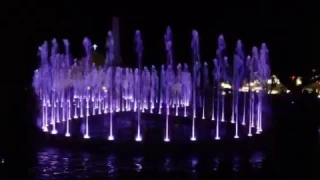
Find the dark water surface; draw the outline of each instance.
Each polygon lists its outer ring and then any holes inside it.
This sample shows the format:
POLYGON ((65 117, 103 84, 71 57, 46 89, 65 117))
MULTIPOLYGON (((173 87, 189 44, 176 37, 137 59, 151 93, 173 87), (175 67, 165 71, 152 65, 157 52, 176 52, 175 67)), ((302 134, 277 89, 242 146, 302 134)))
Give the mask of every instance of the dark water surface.
POLYGON ((263 177, 271 173, 271 168, 265 153, 260 151, 256 151, 244 154, 232 153, 214 153, 210 154, 187 153, 183 153, 184 149, 181 149, 182 154, 168 154, 162 153, 160 148, 158 152, 144 153, 137 152, 128 154, 93 152, 81 151, 77 151, 52 147, 40 147, 36 153, 36 160, 33 165, 28 171, 30 179, 50 179, 99 178, 117 179, 120 178, 131 179, 137 177, 145 177, 155 179, 161 179, 175 177, 185 179, 190 179, 205 178, 205 176, 220 176, 220 175, 232 177, 263 177))

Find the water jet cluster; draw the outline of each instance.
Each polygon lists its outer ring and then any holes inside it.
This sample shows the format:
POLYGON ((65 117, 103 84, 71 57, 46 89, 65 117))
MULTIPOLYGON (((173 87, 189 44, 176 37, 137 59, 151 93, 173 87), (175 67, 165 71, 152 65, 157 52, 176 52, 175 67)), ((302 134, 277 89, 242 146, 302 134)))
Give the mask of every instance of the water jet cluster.
POLYGON ((136 141, 142 141, 143 137, 141 130, 141 113, 147 113, 164 116, 163 122, 165 130, 163 140, 170 142, 169 123, 173 116, 181 116, 192 120, 190 131, 190 141, 196 141, 196 121, 211 121, 215 124, 214 139, 219 140, 221 124, 230 122, 234 127, 234 138, 240 138, 239 129, 244 129, 248 137, 262 132, 265 119, 264 105, 267 98, 267 81, 270 76, 270 70, 268 60, 268 50, 264 42, 259 50, 256 46, 246 57, 241 40, 237 41, 235 52, 233 56, 233 65, 230 65, 226 52, 226 45, 222 34, 218 37, 216 54, 214 60, 207 62, 201 62, 199 47, 199 36, 197 31, 193 29, 191 42, 192 62, 191 68, 185 63, 174 64, 172 49, 172 32, 169 26, 164 36, 166 55, 166 63, 158 69, 154 66, 150 67, 143 67, 143 44, 139 29, 135 33, 135 47, 138 68, 127 68, 114 66, 114 38, 109 30, 106 42, 107 51, 104 67, 97 67, 91 60, 93 49, 91 42, 88 38, 84 38, 83 45, 86 54, 83 60, 72 59, 70 51, 70 44, 67 39, 63 39, 64 49, 64 54, 58 52, 58 42, 54 38, 51 43, 45 42, 39 48, 40 63, 39 68, 35 70, 33 84, 34 90, 38 96, 41 108, 39 122, 41 130, 53 134, 64 133, 66 137, 71 137, 70 127, 73 121, 80 119, 85 121, 85 130, 83 137, 88 140, 90 136, 89 128, 91 116, 109 116, 108 140, 112 141, 116 139, 113 126, 115 119, 113 118, 115 113, 133 112, 137 113, 136 141), (65 126, 65 132, 58 132, 57 126, 65 126))

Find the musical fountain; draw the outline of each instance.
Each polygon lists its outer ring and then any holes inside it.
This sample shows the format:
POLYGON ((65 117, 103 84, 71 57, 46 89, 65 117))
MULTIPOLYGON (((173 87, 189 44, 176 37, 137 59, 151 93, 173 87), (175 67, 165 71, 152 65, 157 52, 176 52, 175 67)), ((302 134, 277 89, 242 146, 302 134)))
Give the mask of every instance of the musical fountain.
POLYGON ((41 108, 38 120, 39 127, 45 132, 54 135, 63 134, 67 137, 80 133, 85 139, 104 138, 110 141, 121 140, 120 131, 135 131, 133 139, 138 142, 142 141, 146 135, 149 128, 156 124, 165 131, 161 134, 164 142, 179 141, 179 129, 180 125, 190 141, 196 141, 200 138, 213 141, 222 139, 230 133, 235 140, 241 137, 250 137, 254 134, 261 134, 268 118, 265 109, 267 98, 267 81, 270 76, 270 70, 268 62, 268 51, 266 44, 262 44, 260 50, 255 46, 246 57, 242 42, 238 39, 233 57, 233 66, 229 66, 229 59, 226 53, 226 44, 222 35, 218 36, 216 55, 212 61, 206 62, 201 62, 199 45, 200 45, 198 32, 193 29, 191 44, 192 59, 191 72, 187 64, 174 63, 172 48, 172 29, 168 27, 164 37, 167 62, 158 69, 154 66, 150 68, 143 66, 143 43, 139 29, 135 33, 135 49, 138 68, 130 68, 114 66, 114 38, 109 30, 106 42, 107 49, 104 67, 98 67, 91 61, 92 57, 93 47, 89 38, 84 38, 83 42, 85 57, 79 60, 72 60, 70 50, 70 44, 67 39, 63 39, 64 49, 64 54, 58 52, 58 42, 54 38, 51 43, 51 52, 49 56, 49 43, 45 42, 39 48, 40 64, 34 73, 33 86, 39 100, 39 104, 41 108), (132 126, 135 130, 127 129, 132 126))

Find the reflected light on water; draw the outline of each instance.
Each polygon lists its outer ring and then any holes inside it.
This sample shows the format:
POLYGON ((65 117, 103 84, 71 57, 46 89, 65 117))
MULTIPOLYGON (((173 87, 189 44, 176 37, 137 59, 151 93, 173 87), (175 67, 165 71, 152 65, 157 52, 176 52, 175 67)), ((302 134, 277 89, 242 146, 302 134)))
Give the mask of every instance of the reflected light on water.
POLYGON ((220 163, 219 159, 216 155, 213 160, 213 170, 216 171, 218 170, 220 163))
POLYGON ((253 168, 257 169, 262 168, 262 165, 263 161, 265 158, 264 154, 261 152, 254 152, 251 157, 250 162, 253 168))
POLYGON ((252 171, 263 168, 262 166, 265 155, 261 152, 254 152, 249 158, 245 159, 241 154, 237 154, 225 156, 215 154, 210 157, 210 155, 199 156, 193 155, 178 155, 180 156, 168 155, 163 157, 152 155, 150 158, 143 155, 135 156, 126 155, 126 157, 122 155, 108 153, 104 154, 99 154, 80 152, 72 152, 60 150, 53 148, 49 148, 45 149, 42 149, 37 152, 37 163, 29 172, 35 176, 35 179, 63 179, 96 177, 117 178, 127 173, 156 172, 162 171, 167 172, 177 172, 194 173, 211 171, 210 172, 229 170, 234 173, 241 171, 243 164, 250 163, 251 166, 250 171, 252 171), (220 166, 222 162, 226 164, 232 163, 232 166, 220 166), (226 158, 231 156, 231 159, 226 158))
POLYGON ((195 173, 196 172, 196 168, 198 163, 198 158, 194 156, 190 158, 191 168, 192 172, 195 173))
POLYGON ((164 168, 165 172, 170 172, 172 169, 172 163, 170 157, 165 157, 164 168))
POLYGON ((134 168, 136 172, 140 172, 142 169, 142 164, 143 158, 141 157, 136 157, 132 159, 134 160, 133 161, 135 168, 134 168))
POLYGON ((110 176, 113 177, 116 172, 117 168, 116 170, 116 156, 112 155, 109 155, 107 158, 107 166, 106 164, 107 168, 107 171, 110 176))
POLYGON ((240 156, 237 154, 236 153, 233 157, 233 171, 238 172, 239 170, 240 160, 240 156))

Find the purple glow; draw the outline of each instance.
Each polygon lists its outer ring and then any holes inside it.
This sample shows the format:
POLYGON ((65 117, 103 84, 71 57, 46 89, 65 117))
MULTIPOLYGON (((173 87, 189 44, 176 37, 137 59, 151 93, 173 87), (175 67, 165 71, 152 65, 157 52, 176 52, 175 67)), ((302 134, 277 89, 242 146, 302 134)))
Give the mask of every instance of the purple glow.
POLYGON ((136 97, 137 97, 136 101, 138 101, 137 120, 138 118, 137 132, 136 141, 142 141, 140 129, 141 114, 141 110, 144 109, 143 105, 142 92, 141 94, 142 90, 141 84, 143 84, 142 79, 143 74, 142 71, 142 60, 143 46, 140 31, 138 30, 136 30, 135 35, 135 44, 137 57, 138 63, 138 69, 136 69, 135 74, 136 77, 135 78, 137 81, 135 91, 136 89, 136 97))
POLYGON ((193 109, 192 128, 192 132, 191 141, 195 141, 196 140, 195 135, 195 128, 196 110, 197 103, 196 98, 196 90, 198 89, 196 85, 198 79, 196 78, 198 77, 197 74, 200 68, 200 64, 199 63, 200 59, 199 44, 199 39, 198 32, 195 30, 193 30, 192 33, 192 39, 191 46, 192 52, 193 58, 192 56, 193 62, 193 70, 192 87, 192 91, 193 105, 193 109))
POLYGON ((115 67, 115 50, 112 32, 108 32, 106 43, 107 49, 104 67, 97 67, 92 61, 93 47, 89 38, 84 38, 83 45, 85 52, 85 57, 72 61, 69 41, 64 39, 65 54, 60 54, 57 40, 53 39, 50 46, 51 52, 47 42, 38 48, 41 61, 39 68, 34 72, 33 87, 39 98, 41 114, 38 124, 43 131, 53 134, 63 133, 67 137, 71 136, 70 132, 76 134, 72 126, 77 121, 84 122, 83 137, 87 139, 96 137, 92 131, 94 122, 93 116, 103 116, 108 127, 107 139, 111 141, 118 139, 117 129, 119 128, 117 114, 136 112, 131 124, 135 127, 135 140, 140 142, 145 135, 146 128, 140 114, 164 114, 162 124, 164 129, 163 140, 167 142, 174 141, 175 116, 190 124, 188 131, 191 136, 190 141, 201 140, 199 123, 210 120, 214 127, 213 135, 216 140, 223 139, 226 129, 225 124, 230 123, 234 126, 233 135, 235 139, 246 135, 250 137, 256 134, 261 134, 264 126, 265 116, 264 108, 267 97, 267 81, 270 76, 270 68, 268 62, 268 50, 265 44, 262 44, 260 50, 254 46, 249 56, 245 56, 242 42, 238 40, 233 58, 228 58, 226 52, 226 44, 222 35, 218 36, 215 58, 212 62, 201 62, 199 35, 196 30, 192 31, 191 51, 192 55, 192 63, 190 72, 187 64, 174 64, 172 30, 168 26, 164 39, 166 55, 166 64, 159 69, 154 66, 150 68, 142 66, 143 58, 143 43, 141 33, 138 29, 134 36, 138 68, 132 68, 115 67), (229 60, 234 61, 231 67, 229 64, 229 60))
POLYGON ((135 141, 139 142, 142 141, 142 137, 138 134, 136 137, 135 141))
MULTIPOLYGON (((169 113, 167 113, 166 116, 166 125, 165 138, 165 142, 166 140, 169 141, 169 113)), ((167 106, 167 112, 169 112, 169 106, 167 106)))

